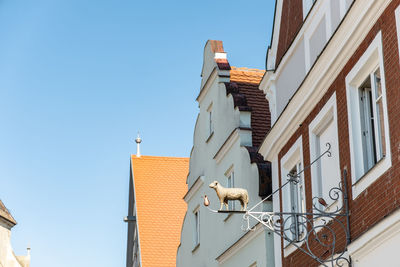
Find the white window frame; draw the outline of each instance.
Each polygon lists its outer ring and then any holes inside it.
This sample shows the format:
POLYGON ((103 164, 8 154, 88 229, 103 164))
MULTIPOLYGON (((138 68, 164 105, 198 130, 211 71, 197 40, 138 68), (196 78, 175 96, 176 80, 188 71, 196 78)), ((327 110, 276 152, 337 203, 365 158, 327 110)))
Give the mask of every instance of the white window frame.
MULTIPOLYGON (((302 142, 302 136, 300 136, 285 155, 281 159, 281 183, 282 185, 286 183, 288 179, 288 175, 294 166, 297 166, 300 162, 301 168, 297 171, 301 171, 304 167, 303 153, 302 142)), ((282 188, 282 212, 291 212, 291 194, 290 187, 291 189, 290 183, 282 188)), ((303 200, 304 204, 303 211, 298 212, 305 212, 306 208, 305 184, 304 181, 304 173, 301 173, 300 178, 298 185, 302 185, 303 190, 298 191, 298 198, 303 200)), ((285 257, 297 249, 297 247, 284 240, 284 255, 285 257)))
POLYGON ((399 58, 400 60, 400 6, 398 6, 395 10, 396 27, 397 35, 398 46, 399 58))
POLYGON ((193 218, 194 225, 193 230, 194 228, 193 237, 193 250, 195 250, 200 244, 200 206, 197 206, 193 211, 193 218))
MULTIPOLYGON (((309 125, 309 135, 310 161, 312 162, 323 153, 326 151, 319 151, 319 137, 322 131, 326 129, 327 125, 331 124, 332 122, 335 129, 336 137, 336 142, 332 143, 330 152, 337 157, 337 165, 335 169, 336 170, 337 184, 334 185, 338 187, 341 180, 340 159, 338 136, 337 112, 336 97, 336 91, 333 94, 318 114, 309 125)), ((320 161, 316 161, 311 167, 312 194, 313 198, 316 197, 323 197, 324 193, 322 187, 322 181, 323 177, 321 177, 322 171, 320 166, 320 161)), ((329 203, 331 199, 323 199, 330 204, 327 208, 331 208, 333 203, 329 203)), ((321 205, 318 209, 327 209, 321 205)), ((326 157, 329 155, 325 155, 322 157, 326 157)))
POLYGON ((391 159, 390 142, 388 116, 386 95, 385 72, 383 62, 382 33, 379 32, 364 53, 345 78, 346 87, 347 105, 349 125, 349 137, 351 161, 352 193, 353 200, 392 166, 391 159), (385 138, 385 156, 370 169, 364 173, 364 164, 363 160, 359 160, 359 155, 363 155, 362 139, 361 134, 360 110, 359 97, 359 88, 368 76, 378 68, 380 69, 382 92, 383 115, 385 138))

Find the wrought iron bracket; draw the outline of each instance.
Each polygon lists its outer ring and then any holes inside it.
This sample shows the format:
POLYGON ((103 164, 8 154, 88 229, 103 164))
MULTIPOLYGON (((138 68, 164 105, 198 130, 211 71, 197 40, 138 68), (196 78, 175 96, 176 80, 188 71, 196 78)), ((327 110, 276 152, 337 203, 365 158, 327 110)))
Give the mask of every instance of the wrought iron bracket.
POLYGON ((244 224, 241 229, 245 231, 254 230, 251 221, 253 219, 284 239, 285 246, 293 246, 306 254, 323 266, 329 267, 340 266, 352 266, 351 259, 347 252, 347 248, 351 241, 350 230, 350 222, 349 218, 350 214, 348 203, 347 170, 343 170, 343 178, 339 185, 330 189, 328 204, 322 197, 313 197, 312 211, 302 212, 280 212, 256 211, 254 210, 267 200, 271 200, 273 195, 278 192, 289 183, 298 184, 302 173, 325 155, 331 158, 331 145, 327 143, 327 150, 318 157, 302 170, 295 174, 289 174, 288 179, 284 184, 247 211, 231 211, 213 210, 207 207, 211 211, 217 213, 239 213, 243 214, 244 224), (337 241, 345 239, 345 241, 339 242, 337 241))
POLYGON ((347 247, 351 241, 349 225, 349 215, 346 174, 345 170, 343 180, 338 186, 331 189, 329 193, 330 198, 333 202, 330 207, 335 210, 329 211, 320 207, 321 205, 318 197, 313 199, 313 211, 304 213, 255 211, 251 210, 247 211, 243 216, 245 224, 242 230, 255 230, 251 226, 250 218, 257 221, 276 234, 282 237, 285 242, 285 246, 293 246, 305 253, 323 266, 329 267, 340 266, 352 266, 351 259, 347 253, 347 247), (339 246, 337 243, 339 238, 345 238, 345 242, 339 246), (344 202, 340 203, 341 199, 344 202))
POLYGON ((314 197, 311 211, 302 213, 298 212, 279 212, 255 211, 255 208, 268 199, 271 199, 272 195, 276 193, 289 183, 298 184, 302 173, 325 155, 331 158, 331 145, 327 143, 327 150, 302 170, 295 174, 288 174, 288 180, 271 194, 246 212, 243 216, 245 226, 242 225, 242 230, 252 230, 250 219, 254 219, 276 234, 282 237, 286 246, 293 246, 306 254, 323 266, 329 267, 340 266, 352 266, 351 259, 347 252, 347 248, 351 241, 349 219, 350 214, 348 203, 347 176, 347 171, 343 170, 343 179, 338 186, 330 189, 328 203, 322 197, 314 197), (338 244, 338 239, 345 238, 344 244, 338 244))

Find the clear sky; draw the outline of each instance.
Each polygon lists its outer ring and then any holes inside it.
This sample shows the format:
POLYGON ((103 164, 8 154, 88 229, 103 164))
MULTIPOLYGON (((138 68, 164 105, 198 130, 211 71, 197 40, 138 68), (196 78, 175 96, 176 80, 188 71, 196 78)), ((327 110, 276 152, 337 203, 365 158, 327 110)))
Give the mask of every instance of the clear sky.
POLYGON ((129 168, 129 156, 137 151, 133 140, 139 130, 143 140, 141 148, 144 155, 176 156, 190 156, 194 125, 198 110, 195 99, 199 91, 203 49, 207 39, 222 40, 231 65, 239 67, 265 68, 265 56, 270 40, 275 0, 238 1, 234 0, 173 1, 101 0, 0 0, 0 197, 18 222, 12 232, 12 244, 17 254, 25 254, 27 245, 32 247, 32 267, 116 267, 125 265, 126 245, 126 224, 122 221, 127 212, 129 168))

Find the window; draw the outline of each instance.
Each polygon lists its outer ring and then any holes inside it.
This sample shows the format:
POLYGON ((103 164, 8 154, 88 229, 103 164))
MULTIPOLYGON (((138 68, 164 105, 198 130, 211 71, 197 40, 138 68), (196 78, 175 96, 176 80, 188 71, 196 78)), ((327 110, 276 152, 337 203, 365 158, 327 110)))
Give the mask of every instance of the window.
MULTIPOLYGON (((287 182, 290 177, 294 178, 296 182, 291 182, 282 188, 282 204, 283 212, 298 213, 305 213, 306 211, 305 186, 303 172, 302 145, 301 136, 281 160, 282 185, 287 182)), ((302 226, 303 218, 295 216, 286 216, 285 221, 285 236, 291 240, 299 240, 306 229, 302 226)), ((290 244, 289 240, 285 240, 285 246, 291 245, 290 244)))
POLYGON ((209 139, 212 135, 214 130, 213 128, 212 113, 212 105, 211 103, 207 110, 207 121, 208 133, 208 137, 209 139))
MULTIPOLYGON (((233 188, 234 186, 234 173, 235 172, 231 171, 227 178, 227 188, 233 188)), ((228 205, 229 210, 235 210, 235 201, 230 201, 229 200, 228 205)))
POLYGON ((384 157, 385 143, 383 113, 382 89, 380 69, 379 68, 370 74, 359 88, 359 98, 361 130, 361 136, 362 140, 364 173, 370 169, 380 160, 384 157))
POLYGON ((351 160, 351 170, 353 186, 353 198, 355 198, 385 172, 391 165, 390 142, 388 134, 389 130, 386 97, 383 61, 382 42, 381 32, 379 32, 365 52, 346 77, 346 88, 349 124, 349 132, 351 160))
POLYGON ((305 19, 311 9, 313 5, 316 1, 317 0, 303 0, 303 20, 305 19))
MULTIPOLYGON (((291 170, 289 173, 291 177, 296 178, 298 182, 297 183, 293 182, 289 182, 290 194, 290 208, 292 213, 305 213, 305 209, 306 205, 305 204, 304 183, 303 174, 298 175, 302 170, 302 166, 299 161, 291 170)), ((302 234, 303 234, 304 228, 299 225, 303 220, 299 217, 293 217, 291 223, 293 227, 292 227, 290 235, 291 235, 291 240, 299 240, 302 234)))
POLYGON ((200 211, 199 206, 194 212, 194 249, 198 248, 197 247, 200 243, 200 211))
MULTIPOLYGON (((309 126, 310 146, 310 158, 312 163, 314 161, 319 157, 330 147, 330 157, 326 154, 317 160, 311 167, 312 189, 312 196, 314 197, 323 198, 328 205, 329 208, 333 202, 330 196, 330 190, 335 187, 339 186, 341 174, 339 160, 338 136, 336 102, 336 94, 335 92, 309 126)), ((319 204, 318 209, 324 209, 326 208, 319 204)))

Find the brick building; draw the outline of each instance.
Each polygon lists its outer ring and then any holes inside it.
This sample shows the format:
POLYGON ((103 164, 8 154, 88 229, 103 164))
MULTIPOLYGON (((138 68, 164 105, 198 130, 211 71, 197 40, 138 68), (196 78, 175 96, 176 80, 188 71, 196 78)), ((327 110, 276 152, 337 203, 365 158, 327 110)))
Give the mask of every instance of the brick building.
MULTIPOLYGON (((400 131, 400 67, 399 63, 400 19, 400 0, 276 0, 276 6, 273 35, 267 58, 267 71, 259 85, 268 97, 271 112, 272 126, 258 151, 272 164, 272 178, 273 190, 278 189, 288 180, 288 175, 300 173, 297 182, 283 187, 273 197, 274 212, 314 212, 316 206, 329 212, 343 204, 343 198, 333 201, 329 193, 330 189, 344 182, 345 172, 347 177, 350 216, 348 225, 350 243, 346 246, 346 235, 338 234, 335 243, 336 254, 345 251, 344 257, 351 258, 353 266, 399 266, 396 253, 400 240, 400 131), (322 157, 311 165, 329 146, 331 155, 322 157), (323 199, 325 203, 315 204, 316 199, 323 199)), ((318 262, 299 250, 292 242, 275 235, 274 245, 276 266, 320 266, 318 262)), ((332 251, 331 247, 321 248, 311 241, 310 248, 323 262, 332 251)), ((300 240, 313 227, 308 225, 305 230, 290 233, 294 240, 300 240)), ((333 221, 332 229, 338 232, 338 227, 333 221)), ((313 221, 314 227, 323 222, 313 221)), ((305 242, 298 242, 299 246, 306 246, 305 242)), ((301 221, 296 221, 295 225, 301 225, 301 221)))

